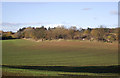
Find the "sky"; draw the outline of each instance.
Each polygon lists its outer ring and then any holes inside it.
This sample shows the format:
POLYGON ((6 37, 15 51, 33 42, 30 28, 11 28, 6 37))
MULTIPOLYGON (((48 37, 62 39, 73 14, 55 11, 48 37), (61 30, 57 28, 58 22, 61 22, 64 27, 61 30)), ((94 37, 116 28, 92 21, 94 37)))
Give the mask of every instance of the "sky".
POLYGON ((16 32, 19 28, 25 27, 29 27, 29 26, 33 27, 37 27, 44 26, 48 28, 49 27, 55 27, 59 25, 63 25, 67 28, 69 28, 71 26, 75 26, 78 28, 88 28, 88 27, 92 28, 96 28, 102 25, 109 28, 114 28, 118 26, 118 3, 116 2, 3 2, 2 5, 2 30, 5 31, 12 31, 16 32))

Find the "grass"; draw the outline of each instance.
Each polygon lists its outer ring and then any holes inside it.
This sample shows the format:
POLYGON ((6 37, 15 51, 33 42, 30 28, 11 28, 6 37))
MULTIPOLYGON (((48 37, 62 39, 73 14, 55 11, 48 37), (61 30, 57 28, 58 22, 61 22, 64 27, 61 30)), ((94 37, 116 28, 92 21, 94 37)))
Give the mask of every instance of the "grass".
POLYGON ((17 76, 24 76, 22 75, 27 76, 56 76, 69 75, 85 75, 98 76, 116 76, 119 74, 115 73, 88 73, 80 72, 82 73, 76 72, 68 72, 56 71, 42 70, 37 70, 25 69, 21 69, 13 68, 3 67, 4 74, 3 72, 4 75, 6 72, 10 72, 6 74, 13 73, 10 75, 15 74, 17 76))
MULTIPOLYGON (((16 65, 25 66, 70 66, 74 67, 89 66, 105 66, 118 65, 118 44, 116 43, 106 43, 98 42, 80 41, 71 41, 73 40, 67 41, 64 40, 60 41, 51 41, 37 42, 28 40, 16 39, 14 40, 3 40, 2 42, 2 46, 3 54, 2 52, 3 63, 1 64, 10 66, 8 65, 18 66, 16 65)), ((90 75, 96 75, 96 73, 92 73, 92 74, 89 72, 88 73, 84 72, 72 72, 56 71, 38 70, 34 70, 22 69, 22 68, 18 70, 18 68, 16 68, 4 67, 3 70, 5 72, 10 73, 11 70, 14 74, 15 69, 19 74, 19 70, 21 70, 23 74, 21 75, 42 75, 46 75, 55 76, 60 74, 58 73, 65 74, 69 74, 84 75, 82 74, 90 75), (35 73, 36 72, 38 73, 35 73), (46 74, 43 74, 44 73, 46 74)), ((101 74, 99 72, 99 75, 104 75, 103 73, 101 74)), ((110 71, 108 74, 111 75, 110 71)))

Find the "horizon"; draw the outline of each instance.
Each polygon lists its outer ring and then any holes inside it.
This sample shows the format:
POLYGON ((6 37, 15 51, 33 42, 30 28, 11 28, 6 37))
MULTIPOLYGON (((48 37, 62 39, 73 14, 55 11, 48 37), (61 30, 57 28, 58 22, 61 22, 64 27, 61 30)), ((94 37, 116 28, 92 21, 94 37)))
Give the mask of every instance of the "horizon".
POLYGON ((89 27, 90 28, 97 28, 101 25, 105 26, 107 28, 117 28, 118 26, 118 3, 116 2, 3 2, 2 5, 2 20, 3 18, 2 26, 2 30, 5 31, 14 31, 12 32, 18 31, 18 29, 25 27, 39 27, 43 26, 47 28, 50 27, 52 28, 57 26, 59 25, 63 25, 68 28, 72 26, 76 26, 78 28, 83 28, 85 29, 89 27))
MULTIPOLYGON (((93 28, 89 27, 85 28, 80 27, 79 30, 76 26, 72 26, 68 28, 64 26, 60 25, 62 26, 55 26, 58 27, 65 27, 63 28, 68 29, 72 27, 76 27, 78 29, 76 30, 82 31, 80 30, 81 28, 87 30, 88 28, 93 29, 101 28, 99 27, 101 26, 93 28)), ((15 33, 21 29, 24 28, 30 28, 28 27, 32 28, 40 28, 43 26, 40 27, 27 26, 27 27, 24 27, 20 28, 16 31, 11 31, 7 30, 9 31, 0 30, 0 31, 7 32, 11 32, 15 33)), ((102 26, 102 28, 114 29, 119 28, 120 28, 120 27, 116 27, 110 28, 102 26)), ((46 28, 48 31, 49 26, 47 29, 45 26, 42 27, 46 28)), ((54 27, 49 27, 51 28, 56 28, 54 27)))

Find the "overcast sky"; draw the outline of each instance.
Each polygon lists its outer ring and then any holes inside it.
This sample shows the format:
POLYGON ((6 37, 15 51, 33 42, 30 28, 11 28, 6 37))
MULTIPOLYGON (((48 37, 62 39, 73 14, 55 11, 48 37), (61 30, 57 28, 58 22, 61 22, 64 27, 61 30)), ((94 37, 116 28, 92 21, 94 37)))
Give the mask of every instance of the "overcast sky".
POLYGON ((83 28, 92 27, 90 28, 95 28, 101 26, 99 25, 103 25, 106 27, 111 27, 109 28, 117 27, 118 21, 118 3, 116 2, 43 2, 45 3, 41 2, 3 2, 2 5, 2 23, 3 21, 2 27, 4 31, 17 31, 19 28, 31 26, 38 27, 42 25, 43 25, 46 27, 53 27, 59 25, 65 25, 66 27, 75 26, 78 28, 82 27, 83 28))

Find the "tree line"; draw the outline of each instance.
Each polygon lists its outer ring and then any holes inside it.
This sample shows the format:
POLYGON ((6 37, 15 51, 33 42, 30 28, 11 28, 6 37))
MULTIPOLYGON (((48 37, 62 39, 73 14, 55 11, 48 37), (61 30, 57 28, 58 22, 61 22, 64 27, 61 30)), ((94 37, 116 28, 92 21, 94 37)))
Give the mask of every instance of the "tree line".
POLYGON ((2 33, 2 39, 4 39, 9 36, 11 38, 19 38, 17 39, 26 38, 30 38, 35 40, 39 40, 41 39, 42 41, 47 40, 53 40, 62 39, 66 40, 70 39, 74 40, 72 39, 81 40, 86 40, 95 41, 93 40, 108 42, 112 42, 118 40, 119 36, 119 32, 120 28, 106 28, 102 26, 101 26, 98 28, 90 28, 84 29, 82 28, 78 29, 74 26, 72 26, 69 28, 65 28, 64 26, 60 26, 52 28, 49 27, 48 29, 43 26, 38 28, 32 27, 26 27, 19 29, 16 33, 8 32, 7 33, 3 32, 2 33))

